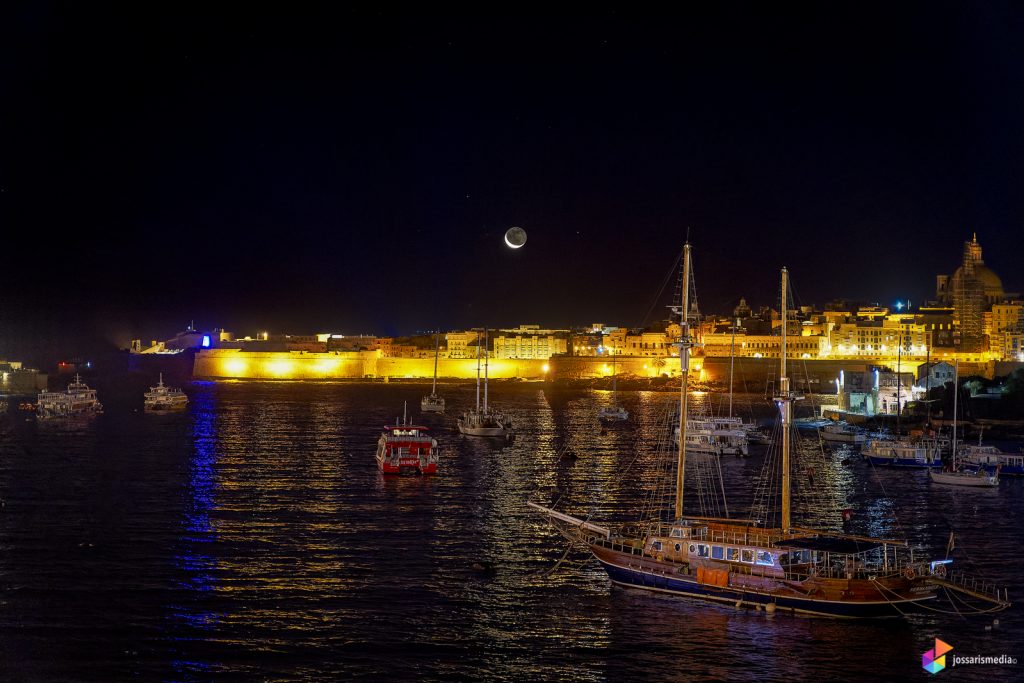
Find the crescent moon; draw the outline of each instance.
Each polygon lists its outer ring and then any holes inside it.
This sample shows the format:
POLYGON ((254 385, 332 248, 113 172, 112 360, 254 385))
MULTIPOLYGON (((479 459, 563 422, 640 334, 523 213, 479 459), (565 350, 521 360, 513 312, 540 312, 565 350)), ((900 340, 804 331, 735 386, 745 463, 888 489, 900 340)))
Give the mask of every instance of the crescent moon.
POLYGON ((516 245, 510 242, 508 238, 507 232, 504 236, 504 240, 508 247, 515 249, 521 248, 526 243, 522 244, 516 245))

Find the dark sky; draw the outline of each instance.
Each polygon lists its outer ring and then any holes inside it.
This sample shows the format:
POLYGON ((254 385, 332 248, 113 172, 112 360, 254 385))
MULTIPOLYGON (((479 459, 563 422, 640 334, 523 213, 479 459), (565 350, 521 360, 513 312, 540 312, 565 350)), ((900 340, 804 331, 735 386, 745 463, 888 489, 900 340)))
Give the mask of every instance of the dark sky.
POLYGON ((424 328, 508 324, 641 323, 690 228, 699 297, 705 310, 729 310, 740 296, 760 305, 776 297, 778 267, 789 265, 800 303, 821 303, 838 296, 885 302, 929 297, 936 273, 954 269, 965 238, 976 229, 988 262, 1011 290, 1024 289, 1020 252, 1024 211, 1024 6, 1013 3, 718 4, 713 10, 643 18, 617 14, 483 18, 346 12, 329 6, 264 10, 245 4, 94 6, 28 3, 2 21, 0 207, 4 230, 0 355, 38 344, 69 344, 91 334, 122 344, 132 337, 167 337, 193 318, 198 326, 253 331, 405 333, 424 328), (503 247, 502 233, 512 225, 526 228, 530 241, 519 252, 503 247))

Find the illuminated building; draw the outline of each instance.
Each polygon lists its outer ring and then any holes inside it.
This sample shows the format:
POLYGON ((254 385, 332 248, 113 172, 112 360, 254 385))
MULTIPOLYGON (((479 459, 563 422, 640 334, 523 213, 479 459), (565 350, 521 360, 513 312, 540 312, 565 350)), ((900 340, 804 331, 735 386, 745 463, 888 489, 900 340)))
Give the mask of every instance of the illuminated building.
MULTIPOLYGON (((984 264, 981 246, 974 234, 971 240, 964 243, 961 266, 950 276, 938 275, 936 279, 936 297, 940 303, 953 305, 956 329, 954 343, 958 352, 977 354, 988 350, 985 326, 985 313, 995 305, 1005 303, 1019 295, 1007 294, 998 275, 984 264)), ((997 352, 991 355, 1002 355, 997 352)))
MULTIPOLYGON (((779 358, 781 347, 781 335, 750 335, 740 332, 735 335, 735 346, 732 332, 707 334, 703 338, 705 357, 729 357, 735 351, 736 357, 769 358, 779 358)), ((828 353, 828 336, 795 336, 787 338, 787 357, 795 359, 814 359, 826 357, 828 353)))
POLYGON ((464 331, 462 332, 448 332, 445 336, 449 358, 458 359, 475 358, 476 352, 477 331, 464 331))
POLYGON ((504 359, 523 358, 549 359, 552 355, 568 353, 568 330, 542 330, 536 325, 522 325, 517 328, 507 330, 503 329, 491 335, 493 358, 504 359))

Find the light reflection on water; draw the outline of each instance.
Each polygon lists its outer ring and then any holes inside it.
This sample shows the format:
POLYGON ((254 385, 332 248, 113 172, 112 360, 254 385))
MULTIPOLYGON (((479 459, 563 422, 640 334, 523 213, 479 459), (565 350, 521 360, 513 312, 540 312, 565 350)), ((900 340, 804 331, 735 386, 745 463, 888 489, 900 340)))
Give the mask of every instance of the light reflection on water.
MULTIPOLYGON (((560 500, 560 508, 599 520, 635 518, 644 499, 659 486, 657 444, 666 437, 665 410, 678 401, 672 394, 619 392, 619 399, 631 413, 630 425, 602 430, 594 418, 608 393, 545 389, 540 385, 492 385, 492 398, 514 419, 519 437, 512 443, 460 436, 452 431, 453 417, 474 401, 472 386, 443 386, 449 415, 423 417, 445 451, 437 477, 383 477, 372 459, 380 427, 401 413, 403 400, 415 409, 424 387, 395 385, 197 383, 187 388, 192 401, 187 415, 106 414, 90 425, 54 431, 26 422, 1 431, 0 495, 7 503, 0 515, 0 665, 17 678, 56 678, 204 680, 214 675, 251 679, 366 677, 614 680, 655 677, 668 680, 747 678, 872 680, 915 675, 931 638, 938 635, 966 653, 1021 655, 1021 608, 999 614, 1000 627, 985 632, 991 621, 925 616, 910 621, 848 622, 775 616, 612 587, 594 563, 555 565, 566 546, 524 503, 532 497, 560 500), (494 572, 473 569, 477 562, 493 564, 494 572)), ((874 471, 842 448, 820 454, 813 475, 826 495, 808 498, 817 524, 837 526, 842 507, 854 509, 853 532, 921 538, 920 552, 943 553, 950 528, 959 529, 957 560, 1009 585, 1012 595, 1024 595, 1024 584, 1017 573, 1023 481, 1009 479, 994 491, 970 492, 930 485, 926 473, 874 471)), ((721 463, 732 511, 749 508, 765 451, 756 447, 750 459, 727 457, 721 463)), ((758 395, 739 398, 736 413, 768 420, 775 410, 758 395)), ((958 669, 959 679, 999 675, 999 669, 958 669)), ((720 398, 707 393, 690 401, 697 407, 720 398)))

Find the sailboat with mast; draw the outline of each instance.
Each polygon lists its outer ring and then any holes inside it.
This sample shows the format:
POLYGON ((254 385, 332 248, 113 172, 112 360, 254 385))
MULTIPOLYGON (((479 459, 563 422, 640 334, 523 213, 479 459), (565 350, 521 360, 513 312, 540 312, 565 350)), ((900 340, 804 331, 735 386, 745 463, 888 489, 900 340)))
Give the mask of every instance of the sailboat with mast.
POLYGON ((598 420, 604 423, 610 423, 628 420, 630 414, 618 403, 617 396, 617 387, 616 382, 617 378, 616 367, 616 360, 613 352, 612 359, 612 406, 602 406, 599 411, 598 420))
POLYGON ((478 362, 477 373, 476 404, 474 408, 464 413, 457 420, 458 429, 463 435, 490 437, 500 437, 508 440, 513 437, 512 421, 501 413, 491 408, 488 401, 488 364, 489 354, 487 330, 484 330, 483 343, 484 348, 481 352, 481 339, 479 330, 477 338, 477 358, 478 362), (481 354, 483 355, 484 365, 483 402, 481 407, 480 375, 481 369, 481 354))
POLYGON ((984 467, 977 466, 973 469, 966 469, 962 462, 958 464, 956 439, 957 435, 957 416, 959 387, 958 374, 959 359, 955 363, 953 390, 954 390, 951 462, 949 470, 938 471, 933 469, 928 470, 931 482, 942 484, 975 487, 994 487, 999 485, 999 465, 991 475, 984 467))
MULTIPOLYGON (((987 612, 1010 606, 1004 590, 947 576, 948 559, 929 561, 916 557, 907 541, 856 536, 797 526, 791 516, 790 438, 793 402, 799 398, 792 393, 786 367, 786 312, 788 271, 782 270, 782 312, 779 393, 775 398, 781 422, 781 474, 778 495, 782 502, 779 526, 769 526, 760 520, 688 515, 684 509, 687 463, 686 442, 687 419, 681 419, 676 466, 674 509, 670 518, 619 525, 600 525, 529 501, 572 543, 581 544, 595 557, 615 584, 729 604, 836 617, 873 617, 898 616, 923 608, 935 600, 940 586, 983 604, 987 612)), ((681 369, 680 414, 686 416, 690 348, 694 345, 688 320, 690 244, 684 247, 684 286, 682 291, 680 357, 681 369)))
POLYGON ((439 352, 439 332, 435 334, 435 351, 434 368, 432 390, 430 396, 424 396, 421 400, 421 412, 443 413, 445 409, 445 399, 437 395, 436 387, 439 352))

